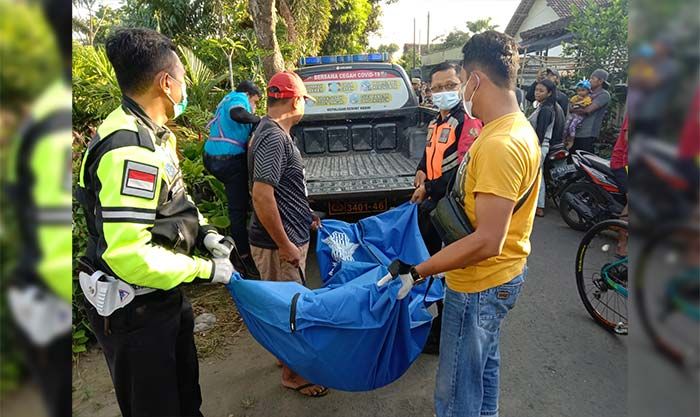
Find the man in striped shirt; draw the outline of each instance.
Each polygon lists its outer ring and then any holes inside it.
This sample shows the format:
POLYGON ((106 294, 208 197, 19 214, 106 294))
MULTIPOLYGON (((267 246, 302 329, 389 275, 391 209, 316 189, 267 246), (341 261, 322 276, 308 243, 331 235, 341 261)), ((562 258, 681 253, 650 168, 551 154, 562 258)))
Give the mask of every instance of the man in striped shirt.
MULTIPOLYGON (((268 102, 268 114, 262 118, 251 139, 248 155, 249 178, 254 210, 249 235, 252 256, 263 280, 304 282, 304 272, 310 237, 310 230, 318 226, 320 220, 312 214, 307 198, 303 161, 299 150, 295 145, 290 133, 291 128, 302 119, 306 99, 312 100, 299 76, 290 72, 279 72, 272 77, 267 88, 268 102)), ((329 391, 324 387, 308 382, 282 363, 282 385, 309 397, 321 397, 329 391)))

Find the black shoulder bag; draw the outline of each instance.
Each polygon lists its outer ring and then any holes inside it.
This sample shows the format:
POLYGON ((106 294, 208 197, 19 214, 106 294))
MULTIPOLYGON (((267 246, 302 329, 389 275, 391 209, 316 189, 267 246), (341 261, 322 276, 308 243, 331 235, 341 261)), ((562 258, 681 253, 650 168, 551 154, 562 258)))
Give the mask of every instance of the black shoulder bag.
MULTIPOLYGON (((430 216, 431 221, 442 241, 446 246, 473 233, 474 229, 469 220, 463 204, 464 198, 461 185, 464 180, 463 175, 466 175, 466 169, 469 161, 465 161, 460 167, 448 184, 448 192, 443 198, 438 201, 435 209, 431 211, 430 216)), ((538 173, 534 181, 524 195, 516 204, 514 208, 513 213, 517 212, 529 197, 535 185, 540 180, 540 173, 538 173)))

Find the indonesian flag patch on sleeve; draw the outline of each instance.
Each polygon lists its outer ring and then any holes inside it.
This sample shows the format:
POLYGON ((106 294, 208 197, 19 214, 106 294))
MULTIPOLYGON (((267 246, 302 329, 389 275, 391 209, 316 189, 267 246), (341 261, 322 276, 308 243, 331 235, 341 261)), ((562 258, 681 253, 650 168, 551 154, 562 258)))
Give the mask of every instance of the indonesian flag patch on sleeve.
POLYGON ((125 163, 123 181, 121 194, 124 195, 140 197, 148 199, 154 199, 158 177, 158 167, 154 166, 127 160, 125 163))

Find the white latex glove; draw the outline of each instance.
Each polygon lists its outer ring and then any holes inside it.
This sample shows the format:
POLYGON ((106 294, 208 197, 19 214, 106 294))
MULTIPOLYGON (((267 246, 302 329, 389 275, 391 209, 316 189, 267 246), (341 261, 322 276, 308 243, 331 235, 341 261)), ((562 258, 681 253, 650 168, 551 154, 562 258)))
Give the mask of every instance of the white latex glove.
POLYGON ((407 296, 410 292, 413 286, 414 282, 413 278, 412 278, 411 274, 403 274, 398 276, 401 279, 402 285, 398 292, 397 299, 401 300, 407 296))
POLYGON ((402 285, 398 292, 397 299, 401 300, 407 296, 410 292, 413 286, 414 282, 412 277, 410 273, 400 274, 394 275, 391 271, 393 269, 390 265, 390 271, 383 277, 377 282, 377 286, 380 287, 384 285, 398 276, 402 283, 402 285))
POLYGON ((212 282, 224 284, 225 285, 229 283, 231 276, 235 271, 234 267, 228 258, 216 258, 212 259, 214 271, 214 275, 212 279, 212 282))
POLYGON ((229 247, 223 243, 224 236, 221 235, 215 232, 210 232, 204 237, 203 242, 205 246, 213 256, 215 258, 228 258, 232 250, 232 247, 229 247))

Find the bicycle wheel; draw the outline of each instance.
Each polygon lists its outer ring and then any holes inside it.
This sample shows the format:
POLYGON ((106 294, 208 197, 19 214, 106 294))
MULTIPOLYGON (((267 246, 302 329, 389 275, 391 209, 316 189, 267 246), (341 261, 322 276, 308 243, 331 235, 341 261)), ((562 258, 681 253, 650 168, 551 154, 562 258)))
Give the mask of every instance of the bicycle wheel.
POLYGON ((648 238, 642 247, 634 278, 634 293, 636 308, 644 330, 658 350, 673 362, 681 366, 698 367, 700 362, 700 228, 696 226, 682 225, 670 225, 662 228, 648 238))
POLYGON ((586 309, 593 319, 607 330, 620 334, 627 334, 628 319, 627 308, 627 265, 626 244, 628 225, 625 221, 613 219, 601 222, 593 226, 584 236, 578 248, 575 267, 577 287, 581 299, 586 309))

